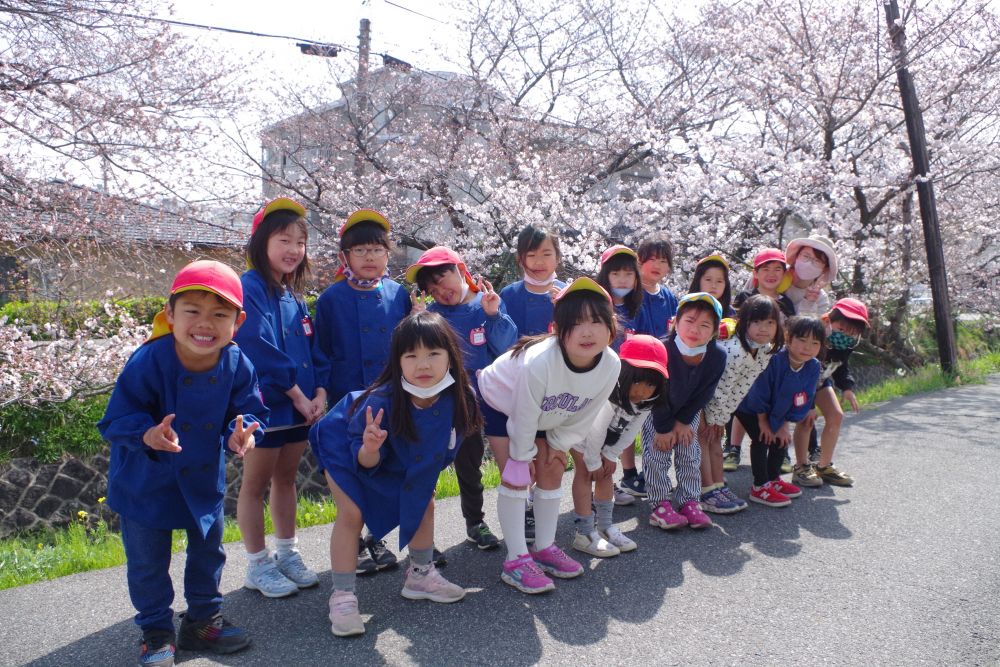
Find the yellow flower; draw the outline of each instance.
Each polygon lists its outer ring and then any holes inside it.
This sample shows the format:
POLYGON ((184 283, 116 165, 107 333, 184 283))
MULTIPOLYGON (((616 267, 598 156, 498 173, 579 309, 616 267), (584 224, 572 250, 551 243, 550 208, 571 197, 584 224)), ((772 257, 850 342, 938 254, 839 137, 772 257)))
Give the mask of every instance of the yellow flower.
POLYGON ((99 497, 97 500, 98 503, 102 504, 105 502, 106 498, 104 497, 99 497))
POLYGON ((37 549, 40 550, 43 548, 43 544, 42 543, 38 543, 37 545, 37 549))
POLYGON ((81 510, 76 513, 81 520, 86 518, 87 516, 87 512, 82 510, 81 510))

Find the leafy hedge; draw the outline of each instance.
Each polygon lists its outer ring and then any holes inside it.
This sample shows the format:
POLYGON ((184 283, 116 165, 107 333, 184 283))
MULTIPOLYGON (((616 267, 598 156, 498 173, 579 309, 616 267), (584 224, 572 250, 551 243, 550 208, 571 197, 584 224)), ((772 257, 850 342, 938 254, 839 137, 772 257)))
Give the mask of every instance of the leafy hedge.
POLYGON ((64 452, 84 457, 102 451, 106 446, 96 428, 97 423, 103 416, 109 396, 104 395, 57 404, 44 404, 36 406, 13 404, 0 408, 0 461, 18 457, 32 456, 44 463, 58 460, 64 452))

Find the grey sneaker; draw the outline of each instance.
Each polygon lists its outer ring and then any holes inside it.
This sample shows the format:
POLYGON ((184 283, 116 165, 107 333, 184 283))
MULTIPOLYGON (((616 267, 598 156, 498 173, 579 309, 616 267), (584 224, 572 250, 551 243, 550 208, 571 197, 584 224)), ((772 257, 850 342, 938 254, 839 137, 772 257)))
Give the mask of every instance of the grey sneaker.
POLYGON ((299 589, 309 588, 318 584, 318 576, 306 566, 302 560, 301 555, 296 551, 291 551, 280 557, 276 552, 273 557, 278 570, 288 579, 294 583, 299 589))
POLYGON ((817 474, 815 468, 812 464, 796 464, 793 469, 791 482, 796 485, 806 487, 817 487, 822 486, 823 480, 817 474))
POLYGON ((236 652, 250 645, 250 639, 245 631, 229 622, 219 612, 210 618, 198 621, 191 621, 182 613, 178 637, 177 648, 190 651, 210 651, 217 654, 227 654, 236 652))
POLYGON ((298 590, 298 586, 281 572, 272 558, 268 558, 256 564, 251 564, 248 568, 244 584, 246 588, 259 591, 266 597, 273 598, 281 598, 295 594, 298 590))

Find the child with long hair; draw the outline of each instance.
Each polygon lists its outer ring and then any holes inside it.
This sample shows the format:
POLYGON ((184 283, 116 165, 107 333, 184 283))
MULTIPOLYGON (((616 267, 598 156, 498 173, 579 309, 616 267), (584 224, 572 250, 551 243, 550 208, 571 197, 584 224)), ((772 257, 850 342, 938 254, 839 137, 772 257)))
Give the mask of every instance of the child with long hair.
POLYGON ((786 321, 785 348, 773 356, 764 372, 754 382, 750 390, 737 409, 736 416, 743 425, 751 441, 751 466, 754 478, 749 500, 771 507, 788 506, 793 498, 802 495, 799 487, 780 478, 781 466, 792 437, 788 428, 788 422, 801 422, 811 409, 820 373, 820 364, 816 357, 824 344, 825 334, 823 323, 815 318, 796 316, 786 321))
POLYGON ((603 252, 600 259, 600 267, 596 282, 611 295, 613 301, 618 322, 618 334, 612 344, 612 349, 617 352, 627 336, 637 333, 650 333, 651 329, 646 313, 642 308, 644 291, 641 284, 638 257, 635 251, 623 245, 614 245, 603 252))
POLYGON ((574 549, 599 557, 613 556, 636 549, 637 545, 612 524, 613 500, 613 473, 621 453, 630 449, 654 406, 666 402, 668 377, 666 349, 659 340, 649 335, 638 334, 623 342, 620 352, 621 367, 618 382, 608 400, 596 417, 584 442, 570 450, 574 460, 573 495, 576 533, 573 544, 574 549))
POLYGON ((457 340, 449 324, 437 313, 417 312, 402 320, 392 334, 388 365, 369 389, 349 393, 310 432, 309 440, 325 475, 338 510, 330 545, 333 592, 329 600, 331 631, 339 637, 364 633, 355 590, 356 545, 365 524, 377 541, 398 526, 400 549, 409 545, 410 560, 401 594, 408 599, 450 603, 463 599, 465 590, 443 578, 433 563, 434 493, 439 473, 453 460, 465 435, 481 429, 481 417, 462 362, 457 340))
POLYGON ((719 252, 700 259, 697 263, 689 288, 688 293, 705 292, 711 295, 720 303, 722 310, 722 318, 735 318, 735 311, 732 306, 732 288, 730 278, 730 264, 719 252))
POLYGON ((694 292, 681 297, 671 333, 665 341, 669 363, 669 395, 667 404, 653 409, 651 419, 646 421, 642 432, 643 467, 646 474, 648 498, 653 510, 649 517, 649 524, 668 530, 683 527, 704 528, 712 524, 711 519, 700 509, 701 483, 701 455, 698 434, 701 412, 712 396, 725 367, 726 357, 715 341, 722 316, 722 307, 713 295, 704 292, 694 292), (676 472, 677 488, 675 492, 669 476, 672 462, 676 472), (671 502, 671 497, 680 509, 676 511, 671 502))
POLYGON ((319 419, 326 411, 326 390, 316 383, 313 364, 313 331, 308 310, 301 296, 309 270, 307 250, 308 232, 304 207, 292 199, 281 197, 266 203, 253 218, 252 233, 245 251, 249 269, 241 276, 246 320, 233 339, 253 363, 259 378, 262 395, 271 412, 269 427, 261 443, 245 455, 236 512, 247 557, 246 587, 271 598, 285 597, 318 583, 317 575, 306 567, 297 549, 295 530, 297 497, 296 480, 299 464, 306 446, 309 426, 319 419), (264 497, 268 487, 275 546, 273 558, 266 545, 264 527, 264 497))
POLYGON ((555 588, 546 573, 562 579, 579 576, 584 569, 554 544, 561 494, 560 488, 569 450, 583 441, 618 379, 621 362, 609 346, 616 332, 612 298, 590 278, 578 278, 557 296, 553 313, 553 333, 523 340, 479 373, 479 388, 484 401, 485 432, 502 474, 497 503, 499 519, 508 552, 500 578, 525 593, 540 593, 555 588), (529 552, 525 538, 525 514, 528 488, 534 479, 536 486, 534 501, 536 528, 533 549, 529 552))
POLYGON ((782 347, 784 341, 777 302, 769 297, 757 294, 746 299, 738 311, 735 336, 719 343, 727 358, 725 369, 714 394, 704 410, 704 427, 700 436, 702 448, 702 487, 701 504, 705 511, 722 514, 733 513, 746 508, 747 503, 732 492, 725 482, 721 444, 726 424, 761 372, 765 370, 772 355, 782 347))
POLYGON ((559 237, 547 229, 529 224, 522 229, 518 236, 516 249, 517 261, 523 272, 523 279, 507 285, 500 291, 500 297, 510 317, 514 321, 520 337, 548 333, 552 319, 554 297, 566 284, 557 278, 556 270, 561 259, 559 237))

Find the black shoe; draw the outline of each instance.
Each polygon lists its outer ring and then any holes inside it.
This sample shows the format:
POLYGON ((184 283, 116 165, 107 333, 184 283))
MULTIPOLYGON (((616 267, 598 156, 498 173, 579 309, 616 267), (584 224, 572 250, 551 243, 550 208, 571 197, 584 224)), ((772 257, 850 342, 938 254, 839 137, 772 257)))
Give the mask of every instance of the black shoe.
POLYGON ((535 539, 535 519, 533 509, 527 509, 525 516, 525 541, 528 543, 533 543, 535 539))
POLYGON ((199 621, 189 621, 185 613, 181 615, 181 622, 177 645, 179 649, 202 651, 206 650, 219 654, 229 654, 240 650, 248 646, 251 642, 246 632, 242 629, 233 625, 223 617, 220 613, 216 613, 213 617, 199 621))
POLYGON ((363 553, 359 553, 359 558, 355 573, 364 575, 398 567, 398 557, 388 549, 384 540, 377 541, 369 534, 362 542, 363 553))
POLYGON ((467 540, 474 543, 481 550, 489 550, 497 547, 499 543, 498 539, 492 532, 485 522, 482 521, 467 528, 467 540))
POLYGON ((144 632, 140 642, 141 648, 138 665, 142 667, 173 667, 175 652, 175 637, 173 632, 155 629, 144 632))
POLYGON ((447 560, 443 553, 441 552, 435 547, 432 554, 432 561, 436 567, 440 568, 447 565, 447 560))

